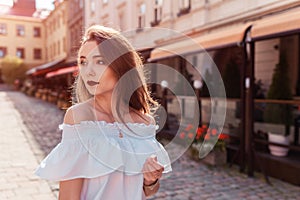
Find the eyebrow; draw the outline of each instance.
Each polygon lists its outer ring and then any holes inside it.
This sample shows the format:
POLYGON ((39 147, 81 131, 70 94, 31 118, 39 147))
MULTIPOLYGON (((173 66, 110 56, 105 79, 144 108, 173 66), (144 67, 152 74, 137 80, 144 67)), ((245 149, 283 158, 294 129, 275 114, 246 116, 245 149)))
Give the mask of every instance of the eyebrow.
POLYGON ((100 55, 96 55, 92 57, 95 58, 99 58, 99 57, 103 58, 104 57, 100 55))
MULTIPOLYGON (((96 55, 91 58, 95 59, 93 58, 100 58, 98 57, 102 58, 104 57, 100 55, 96 55)), ((85 57, 87 56, 81 56, 78 58, 83 59, 87 58, 85 57)))

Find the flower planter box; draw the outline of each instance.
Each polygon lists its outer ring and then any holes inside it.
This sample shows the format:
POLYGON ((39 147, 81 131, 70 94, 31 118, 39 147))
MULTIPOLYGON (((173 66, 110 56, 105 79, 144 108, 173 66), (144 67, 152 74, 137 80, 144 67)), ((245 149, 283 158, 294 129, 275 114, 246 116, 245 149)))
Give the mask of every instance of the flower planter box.
POLYGON ((216 149, 211 151, 208 155, 201 159, 199 157, 199 153, 197 149, 193 147, 192 146, 189 150, 189 155, 193 160, 197 161, 202 162, 211 166, 221 166, 226 164, 227 162, 227 152, 223 150, 216 149))
POLYGON ((227 160, 227 153, 226 151, 214 150, 210 152, 207 156, 200 160, 207 164, 214 166, 221 166, 226 164, 227 160))

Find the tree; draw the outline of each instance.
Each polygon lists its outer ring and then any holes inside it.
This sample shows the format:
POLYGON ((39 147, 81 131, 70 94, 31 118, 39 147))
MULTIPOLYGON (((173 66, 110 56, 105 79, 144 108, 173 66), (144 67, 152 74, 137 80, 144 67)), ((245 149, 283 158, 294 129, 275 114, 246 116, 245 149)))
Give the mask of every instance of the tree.
POLYGON ((26 72, 28 68, 27 67, 23 61, 23 60, 17 57, 13 56, 7 56, 2 60, 1 64, 2 70, 2 78, 5 83, 9 84, 13 84, 16 79, 17 79, 21 82, 23 82, 26 77, 26 72))
MULTIPOLYGON (((292 95, 292 94, 289 77, 288 73, 288 69, 289 67, 287 61, 286 56, 283 52, 280 56, 280 58, 279 62, 276 66, 273 75, 271 84, 267 94, 267 99, 284 100, 291 100, 293 96, 292 95)), ((286 132, 285 135, 289 135, 289 126, 291 122, 292 116, 291 107, 288 105, 282 104, 268 103, 265 110, 264 117, 265 121, 268 122, 276 124, 284 124, 286 132)))

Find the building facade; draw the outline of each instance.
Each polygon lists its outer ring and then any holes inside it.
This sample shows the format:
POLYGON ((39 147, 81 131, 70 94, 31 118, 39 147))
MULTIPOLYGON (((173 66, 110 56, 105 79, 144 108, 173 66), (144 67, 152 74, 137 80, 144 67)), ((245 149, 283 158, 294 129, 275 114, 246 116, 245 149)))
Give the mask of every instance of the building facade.
POLYGON ((67 6, 68 1, 56 1, 55 5, 55 9, 49 14, 47 18, 44 19, 43 24, 46 27, 45 32, 45 56, 46 62, 50 62, 55 60, 66 59, 68 51, 67 46, 67 34, 68 20, 67 16, 68 11, 67 6))
POLYGON ((6 15, 2 15, 0 18, 0 60, 7 55, 16 56, 24 60, 24 61, 29 67, 33 67, 43 63, 46 61, 45 50, 45 34, 42 19, 35 18, 22 16, 6 15))
POLYGON ((68 28, 67 35, 67 46, 68 62, 75 62, 76 64, 76 60, 77 56, 76 56, 84 30, 84 1, 82 0, 68 0, 67 9, 69 11, 67 15, 67 30, 68 28))

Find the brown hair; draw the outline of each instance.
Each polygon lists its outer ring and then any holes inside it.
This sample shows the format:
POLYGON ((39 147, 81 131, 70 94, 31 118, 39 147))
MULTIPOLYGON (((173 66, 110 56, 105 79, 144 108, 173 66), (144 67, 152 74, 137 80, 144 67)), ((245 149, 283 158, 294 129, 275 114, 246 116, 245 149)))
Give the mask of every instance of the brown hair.
MULTIPOLYGON (((129 100, 129 108, 140 112, 149 114, 158 107, 158 103, 152 99, 149 92, 146 84, 142 61, 140 57, 126 38, 117 31, 111 28, 98 25, 93 25, 87 29, 82 41, 81 46, 88 41, 96 41, 101 55, 103 55, 104 60, 115 73, 119 80, 125 78, 126 84, 121 86, 117 91, 118 97, 115 104, 118 117, 122 118, 118 108, 126 99, 126 95, 133 93, 129 100), (130 77, 123 76, 126 72, 130 71, 130 77)), ((76 102, 82 102, 92 97, 86 88, 79 74, 75 83, 76 102)))

